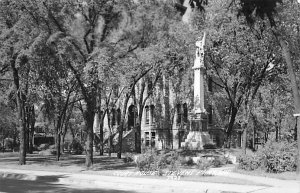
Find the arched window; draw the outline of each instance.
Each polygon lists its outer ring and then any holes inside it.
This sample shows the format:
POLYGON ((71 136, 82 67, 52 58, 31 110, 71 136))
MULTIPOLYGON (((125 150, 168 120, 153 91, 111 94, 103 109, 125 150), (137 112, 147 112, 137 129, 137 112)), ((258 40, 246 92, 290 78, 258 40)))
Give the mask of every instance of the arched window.
POLYGON ((150 122, 150 110, 149 106, 145 106, 145 120, 146 124, 149 124, 150 122))
POLYGON ((155 123, 155 107, 156 106, 152 105, 150 107, 150 114, 152 122, 153 123, 155 123))
POLYGON ((130 107, 129 105, 128 114, 128 130, 130 130, 134 128, 135 124, 135 107, 136 106, 132 105, 130 107))

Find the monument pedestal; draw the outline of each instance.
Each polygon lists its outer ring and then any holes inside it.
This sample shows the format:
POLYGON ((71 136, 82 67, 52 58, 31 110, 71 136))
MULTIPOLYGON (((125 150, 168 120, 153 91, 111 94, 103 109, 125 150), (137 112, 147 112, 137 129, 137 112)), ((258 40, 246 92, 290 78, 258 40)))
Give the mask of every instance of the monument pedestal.
POLYGON ((204 113, 194 113, 191 115, 190 122, 190 126, 186 139, 181 144, 182 147, 193 150, 201 150, 203 149, 203 145, 210 143, 211 143, 210 135, 209 134, 207 128, 207 115, 204 113))

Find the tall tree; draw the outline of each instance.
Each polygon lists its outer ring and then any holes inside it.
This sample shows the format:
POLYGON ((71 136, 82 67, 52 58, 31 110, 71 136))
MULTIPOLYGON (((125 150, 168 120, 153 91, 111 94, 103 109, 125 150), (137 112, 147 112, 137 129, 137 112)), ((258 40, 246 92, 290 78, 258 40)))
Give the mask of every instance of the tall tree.
POLYGON ((243 130, 244 128, 244 142, 243 147, 246 148, 246 141, 247 126, 252 108, 252 104, 256 96, 258 90, 268 73, 267 69, 275 62, 275 54, 276 52, 272 37, 264 27, 264 24, 260 24, 250 27, 247 25, 245 19, 236 17, 236 10, 227 10, 228 4, 224 3, 218 5, 213 5, 206 9, 206 14, 211 15, 210 11, 217 12, 216 16, 210 16, 206 22, 208 23, 207 28, 210 31, 209 36, 209 47, 207 51, 208 73, 213 79, 214 84, 219 87, 221 91, 225 93, 229 104, 227 108, 230 115, 226 131, 229 142, 235 124, 237 115, 242 106, 244 111, 243 130))

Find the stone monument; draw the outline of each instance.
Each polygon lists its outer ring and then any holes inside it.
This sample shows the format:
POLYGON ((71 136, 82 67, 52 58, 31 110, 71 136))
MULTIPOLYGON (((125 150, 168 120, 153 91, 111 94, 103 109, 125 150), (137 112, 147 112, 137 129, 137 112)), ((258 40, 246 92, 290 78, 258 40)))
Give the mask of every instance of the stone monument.
POLYGON ((203 37, 201 40, 196 41, 196 55, 193 68, 194 72, 194 107, 190 115, 190 128, 188 132, 187 136, 184 142, 180 145, 189 149, 203 149, 203 145, 208 144, 206 143, 211 143, 210 136, 207 130, 207 114, 204 103, 205 103, 205 98, 204 91, 205 93, 204 80, 204 74, 205 70, 204 61, 204 50, 206 35, 205 31, 203 37))

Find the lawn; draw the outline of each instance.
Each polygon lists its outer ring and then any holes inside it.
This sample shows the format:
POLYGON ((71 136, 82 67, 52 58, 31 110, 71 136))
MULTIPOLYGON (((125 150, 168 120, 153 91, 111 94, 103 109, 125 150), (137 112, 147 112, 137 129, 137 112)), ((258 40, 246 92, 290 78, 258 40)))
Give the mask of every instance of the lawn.
POLYGON ((261 176, 266 177, 279 179, 284 180, 295 180, 299 179, 299 176, 295 173, 297 172, 292 172, 274 173, 268 173, 262 170, 257 170, 249 171, 243 170, 236 168, 232 171, 234 172, 242 174, 250 175, 255 176, 261 176))

